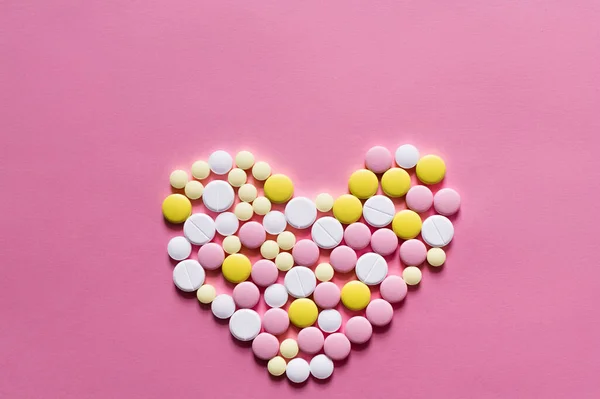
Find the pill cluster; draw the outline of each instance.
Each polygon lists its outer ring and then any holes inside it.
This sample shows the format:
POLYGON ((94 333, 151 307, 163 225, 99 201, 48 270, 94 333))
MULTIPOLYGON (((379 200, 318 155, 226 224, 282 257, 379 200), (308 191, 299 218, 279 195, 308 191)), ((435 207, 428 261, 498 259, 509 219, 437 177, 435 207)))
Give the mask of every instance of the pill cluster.
POLYGON ((374 328, 389 325, 393 316, 393 304, 403 301, 410 286, 420 284, 422 277, 420 266, 426 262, 433 267, 442 266, 447 258, 444 248, 454 237, 453 223, 449 218, 460 209, 460 195, 451 188, 440 189, 434 194, 428 186, 436 185, 444 179, 446 168, 444 161, 437 155, 421 156, 415 146, 407 144, 399 147, 394 154, 379 145, 366 152, 365 167, 352 173, 348 182, 348 193, 335 198, 323 192, 314 199, 294 196, 294 184, 287 175, 272 173, 270 165, 262 161, 256 162, 252 153, 243 150, 234 157, 222 150, 213 152, 206 161, 196 161, 191 168, 192 180, 183 169, 172 172, 170 178, 171 187, 184 192, 169 194, 162 204, 163 215, 168 222, 183 225, 183 235, 171 238, 167 246, 169 256, 178 262, 173 271, 173 282, 183 292, 195 292, 200 303, 209 305, 216 319, 229 320, 229 331, 237 340, 250 342, 255 357, 267 361, 268 372, 275 376, 285 375, 294 383, 304 382, 311 375, 319 380, 332 376, 335 361, 343 360, 350 354, 351 346, 363 344, 371 338, 374 328), (223 278, 235 285, 231 293, 218 293, 214 286, 205 283, 206 272, 220 269, 223 278), (400 276, 391 274, 387 264, 397 251, 404 268, 400 276), (192 213, 192 200, 200 200, 209 212, 192 213), (261 316, 255 309, 262 296, 268 308, 261 316), (341 286, 332 281, 335 275, 345 276, 345 281, 341 286), (260 259, 253 263, 247 253, 258 252, 260 259), (294 338, 281 338, 291 330, 298 332, 294 338), (196 259, 190 259, 194 245, 199 246, 196 259), (414 172, 419 184, 413 184, 410 173, 414 172), (203 184, 211 173, 215 179, 203 184), (216 242, 217 234, 223 237, 221 244, 216 242), (342 312, 351 315, 345 322, 342 312), (250 172, 254 183, 248 182, 250 172))

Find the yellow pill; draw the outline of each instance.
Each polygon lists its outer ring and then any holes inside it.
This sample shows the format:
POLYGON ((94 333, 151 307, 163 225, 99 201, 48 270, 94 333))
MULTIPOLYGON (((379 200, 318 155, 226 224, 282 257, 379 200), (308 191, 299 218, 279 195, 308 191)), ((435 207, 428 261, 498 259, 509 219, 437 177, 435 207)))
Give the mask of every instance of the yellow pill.
POLYGON ((267 178, 264 184, 264 188, 263 189, 266 197, 272 202, 278 204, 285 203, 293 196, 294 188, 293 184, 290 178, 282 174, 274 174, 267 178))
POLYGON ((311 299, 305 298, 301 298, 293 301, 290 305, 288 309, 288 315, 291 322, 297 327, 301 328, 308 327, 313 325, 317 319, 318 315, 318 309, 315 303, 311 299))
POLYGON ((186 172, 182 170, 174 170, 170 175, 170 182, 171 186, 177 189, 181 189, 184 188, 189 179, 187 172, 186 172))
POLYGON ((348 184, 349 189, 351 193, 355 196, 360 199, 365 199, 370 197, 376 194, 378 187, 378 180, 376 175, 372 171, 365 169, 361 169, 354 172, 350 177, 348 184))
POLYGON ((193 180, 188 182, 185 186, 185 195, 189 198, 193 200, 198 199, 202 196, 204 189, 204 187, 202 183, 196 180, 193 180))
POLYGON ((233 254, 226 257, 222 265, 222 272, 224 277, 230 282, 235 283, 239 283, 247 280, 250 275, 251 271, 251 263, 249 259, 244 255, 240 254, 233 254))
POLYGON ((282 356, 289 359, 293 358, 298 355, 299 349, 298 344, 296 340, 289 338, 281 342, 280 347, 280 352, 282 356))
POLYGON ((241 151, 239 152, 238 152, 235 158, 235 162, 238 168, 240 168, 244 170, 250 169, 254 164, 255 160, 254 156, 251 152, 247 151, 241 151))
POLYGON ((343 305, 347 308, 354 311, 361 310, 367 307, 370 301, 371 295, 368 286, 361 282, 354 280, 356 281, 351 281, 345 284, 342 289, 340 294, 343 305))
POLYGON ((240 239, 236 236, 228 236, 223 239, 222 245, 225 252, 229 254, 233 254, 238 253, 241 249, 241 243, 240 239))
POLYGON ((334 217, 342 223, 346 224, 350 224, 355 222, 359 220, 362 214, 362 204, 358 198, 352 195, 348 194, 344 194, 336 199, 333 205, 333 213, 334 217))
POLYGON ((334 198, 329 194, 325 193, 321 193, 316 197, 315 204, 318 210, 322 212, 327 212, 331 210, 333 206, 334 202, 334 198))
POLYGON ((209 164, 205 161, 200 160, 195 162, 194 162, 191 168, 192 176, 197 179, 204 179, 209 176, 210 172, 210 168, 209 164))
POLYGON ((295 236, 292 232, 288 231, 284 231, 277 236, 277 243, 282 250, 288 250, 292 249, 296 242, 296 240, 295 236))
POLYGON ((275 259, 275 263, 278 269, 282 271, 287 271, 291 269, 294 265, 294 262, 293 257, 290 253, 286 252, 282 252, 277 255, 275 259))
POLYGON ((267 240, 261 245, 260 250, 260 252, 263 258, 271 260, 276 258, 276 257, 279 253, 279 246, 276 241, 272 240, 267 240))
POLYGON ((251 184, 243 184, 238 190, 238 196, 240 200, 246 202, 250 202, 254 201, 257 197, 257 191, 256 187, 251 184))
POLYGON ((420 234, 422 223, 420 216, 415 212, 411 210, 402 210, 395 215, 392 221, 392 228, 396 235, 402 239, 406 240, 414 238, 420 234))
POLYGON ((442 266, 445 262, 446 258, 446 254, 442 248, 432 248, 428 250, 427 255, 427 262, 432 266, 437 267, 442 266))
POLYGON ((419 180, 426 184, 436 184, 443 180, 446 171, 446 167, 444 162, 439 156, 433 155, 426 155, 419 160, 416 166, 416 174, 419 180))
POLYGON ((284 374, 286 370, 286 362, 284 358, 280 356, 277 356, 269 360, 267 367, 270 374, 274 376, 280 376, 284 374))
POLYGON ((271 174, 271 168, 269 164, 263 161, 258 161, 260 162, 256 162, 252 168, 252 173, 253 177, 257 180, 262 181, 266 180, 271 174))
POLYGON ((385 194, 391 197, 399 197, 403 196, 407 193, 409 189, 411 184, 410 175, 404 169, 398 168, 391 168, 384 173, 381 180, 382 189, 385 194))
POLYGON ((228 177, 228 181, 232 187, 240 187, 245 184, 247 180, 247 176, 245 171, 239 168, 234 168, 229 172, 228 177))
POLYGON ((183 223, 190 216, 192 211, 192 207, 191 203, 188 198, 183 195, 179 194, 171 194, 165 198, 162 204, 162 211, 164 216, 166 220, 172 223, 183 223))
POLYGON ((212 302, 216 296, 216 290, 214 286, 207 284, 203 284, 197 291, 197 298, 201 304, 208 304, 212 302))
POLYGON ((271 209, 271 202, 266 197, 260 196, 258 197, 252 201, 252 204, 254 212, 258 215, 266 215, 271 209))
POLYGON ((252 205, 246 202, 241 202, 236 205, 234 209, 234 213, 237 217, 238 219, 242 221, 246 221, 252 218, 253 214, 253 209, 252 205))
POLYGON ((328 263, 321 263, 316 267, 315 271, 315 275, 318 280, 322 282, 326 282, 331 280, 332 279, 334 274, 334 270, 332 266, 328 263))
POLYGON ((410 267, 406 267, 403 271, 402 277, 408 286, 409 285, 416 285, 420 283, 422 279, 422 274, 421 270, 417 267, 413 266, 408 266, 410 267))

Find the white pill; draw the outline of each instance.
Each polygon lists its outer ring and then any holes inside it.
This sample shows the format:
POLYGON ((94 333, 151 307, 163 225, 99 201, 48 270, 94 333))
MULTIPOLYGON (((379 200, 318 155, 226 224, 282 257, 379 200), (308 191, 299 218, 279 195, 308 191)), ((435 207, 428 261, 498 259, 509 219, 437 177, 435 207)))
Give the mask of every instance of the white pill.
POLYGON ((287 364, 286 371, 286 375, 291 382, 297 383, 301 383, 307 380, 310 374, 310 368, 309 363, 305 360, 301 358, 294 358, 287 364))
POLYGON ((341 327, 342 321, 342 316, 337 310, 333 309, 325 309, 327 310, 322 310, 319 314, 317 322, 320 329, 327 333, 332 333, 337 331, 341 327))
POLYGON ((358 258, 355 269, 357 277, 364 283, 368 285, 376 285, 382 282, 388 274, 388 266, 386 260, 381 255, 369 252, 364 254, 358 258))
POLYGON ((211 310, 215 317, 222 319, 226 319, 232 316, 235 311, 235 303, 233 299, 230 295, 225 294, 221 294, 214 298, 211 304, 211 310))
POLYGON ((261 327, 261 320, 260 316, 256 311, 249 309, 239 309, 231 317, 229 323, 229 328, 232 335, 237 339, 244 342, 253 340, 260 333, 261 327))
POLYGON ((282 233, 285 229, 287 225, 286 218, 282 212, 278 211, 270 211, 264 216, 263 221, 263 225, 267 233, 272 235, 276 235, 282 233))
POLYGON ((220 214, 216 217, 215 222, 216 229, 219 234, 223 236, 229 236, 234 234, 238 230, 239 226, 239 221, 237 217, 234 213, 230 212, 225 212, 220 214))
POLYGON ((210 155, 208 161, 210 168, 215 174, 220 175, 224 175, 228 173, 231 169, 233 165, 233 159, 230 154, 225 151, 221 150, 217 150, 210 155))
POLYGON ((296 197, 289 201, 285 208, 285 216, 289 224, 295 228, 302 229, 307 228, 313 224, 317 215, 317 210, 313 201, 305 197, 296 197))
POLYGON ((185 236, 192 244, 201 245, 211 241, 214 237, 216 229, 215 227, 215 223, 211 217, 202 213, 197 213, 190 216, 184 223, 183 231, 185 236))
POLYGON ((384 227, 391 223, 393 218, 395 215, 395 206, 391 199, 382 195, 375 195, 366 201, 363 207, 363 215, 367 223, 372 226, 379 228, 384 227))
POLYGON ((286 289, 290 295, 296 298, 304 298, 310 296, 316 288, 316 278, 312 270, 307 267, 301 266, 295 266, 287 272, 284 278, 284 284, 286 289))
POLYGON ((191 253, 192 248, 191 244, 185 237, 181 236, 176 236, 178 237, 174 237, 169 241, 167 249, 169 255, 172 259, 180 261, 188 258, 191 253))
POLYGON ((396 150, 395 154, 395 158, 397 165, 405 169, 409 169, 415 167, 419 160, 420 156, 418 149, 414 146, 409 144, 406 144, 401 146, 396 150))
POLYGON ((310 371, 314 378, 321 379, 321 380, 329 378, 332 374, 334 370, 334 364, 332 360, 324 354, 319 354, 313 358, 310 362, 310 371))
POLYGON ((196 260, 188 259, 178 263, 173 270, 173 280, 176 286, 181 290, 185 292, 191 292, 196 290, 204 283, 205 277, 205 272, 201 265, 196 260))
POLYGON ((222 212, 230 208, 233 204, 235 197, 234 190, 229 184, 224 181, 219 180, 215 180, 210 182, 205 186, 202 198, 204 205, 210 210, 214 212, 222 212))
POLYGON ((425 242, 432 247, 443 247, 449 244, 453 238, 454 232, 454 228, 452 222, 447 217, 440 215, 434 215, 429 217, 423 222, 421 232, 422 237, 425 242))
POLYGON ((269 307, 278 308, 284 306, 287 302, 288 298, 288 294, 287 290, 284 285, 280 284, 273 284, 266 288, 264 295, 264 299, 266 303, 269 307))
POLYGON ((327 249, 333 249, 341 243, 343 236, 343 227, 339 221, 333 217, 326 216, 318 219, 311 228, 311 235, 312 239, 320 248, 327 249))

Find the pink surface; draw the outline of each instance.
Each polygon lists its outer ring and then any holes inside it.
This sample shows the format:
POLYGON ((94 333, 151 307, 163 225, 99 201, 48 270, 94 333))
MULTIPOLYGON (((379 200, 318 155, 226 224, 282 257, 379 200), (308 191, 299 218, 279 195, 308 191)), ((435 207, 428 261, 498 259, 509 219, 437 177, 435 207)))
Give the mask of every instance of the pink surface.
POLYGON ((592 0, 558 1, 434 1, 326 2, 149 0, 144 2, 7 0, 0 5, 0 176, 2 187, 0 310, 4 326, 0 331, 0 398, 123 398, 208 397, 247 398, 249 390, 263 397, 388 397, 400 388, 406 398, 598 398, 600 270, 592 254, 597 254, 598 180, 600 133, 600 3, 592 0), (235 343, 221 324, 191 296, 180 295, 171 281, 172 265, 165 251, 168 240, 180 232, 163 224, 159 205, 169 191, 168 175, 219 148, 232 151, 247 148, 295 180, 297 195, 313 196, 324 189, 337 196, 346 190, 346 180, 374 144, 392 149, 411 141, 423 152, 443 155, 449 171, 444 185, 457 189, 463 199, 447 262, 439 273, 425 266, 422 286, 410 289, 388 329, 375 331, 365 350, 356 350, 325 385, 310 381, 300 388, 268 377, 264 364, 255 361, 249 348, 235 343), (247 389, 232 389, 230 376, 247 389))

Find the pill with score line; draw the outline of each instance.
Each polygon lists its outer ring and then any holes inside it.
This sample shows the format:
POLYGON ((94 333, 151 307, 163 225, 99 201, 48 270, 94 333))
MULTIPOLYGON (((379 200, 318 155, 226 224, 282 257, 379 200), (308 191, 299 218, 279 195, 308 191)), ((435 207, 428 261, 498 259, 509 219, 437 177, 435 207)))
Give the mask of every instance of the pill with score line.
POLYGON ((188 259, 180 262, 176 265, 173 271, 173 280, 177 288, 185 292, 191 292, 197 290, 205 282, 205 272, 201 265, 196 260, 188 259))
POLYGON ((204 205, 210 210, 214 212, 223 212, 230 208, 233 204, 235 199, 235 195, 232 187, 227 182, 220 180, 215 180, 210 182, 205 186, 202 198, 204 205))
POLYGON ((311 233, 312 240, 321 248, 326 249, 330 249, 335 247, 340 244, 344 235, 344 231, 340 222, 335 218, 327 216, 318 219, 312 226, 311 233))
POLYGON ((355 270, 359 280, 368 285, 376 285, 382 282, 388 274, 388 266, 386 260, 381 255, 374 253, 365 253, 357 261, 355 270))
POLYGON ((289 270, 284 277, 284 284, 289 294, 296 298, 306 298, 312 294, 316 287, 316 278, 312 270, 307 267, 301 266, 296 266, 289 270))
POLYGON ((197 213, 192 215, 185 221, 183 229, 185 237, 193 244, 199 245, 203 245, 211 241, 214 237, 216 229, 215 223, 211 217, 202 213, 197 213))
POLYGON ((391 199, 382 195, 375 195, 366 201, 363 207, 363 216, 368 224, 378 228, 386 226, 391 223, 395 214, 395 208, 391 199))
POLYGON ((447 245, 452 241, 454 234, 454 228, 452 222, 447 217, 440 215, 434 215, 427 218, 423 223, 421 230, 422 237, 425 242, 432 247, 443 247, 447 245))

